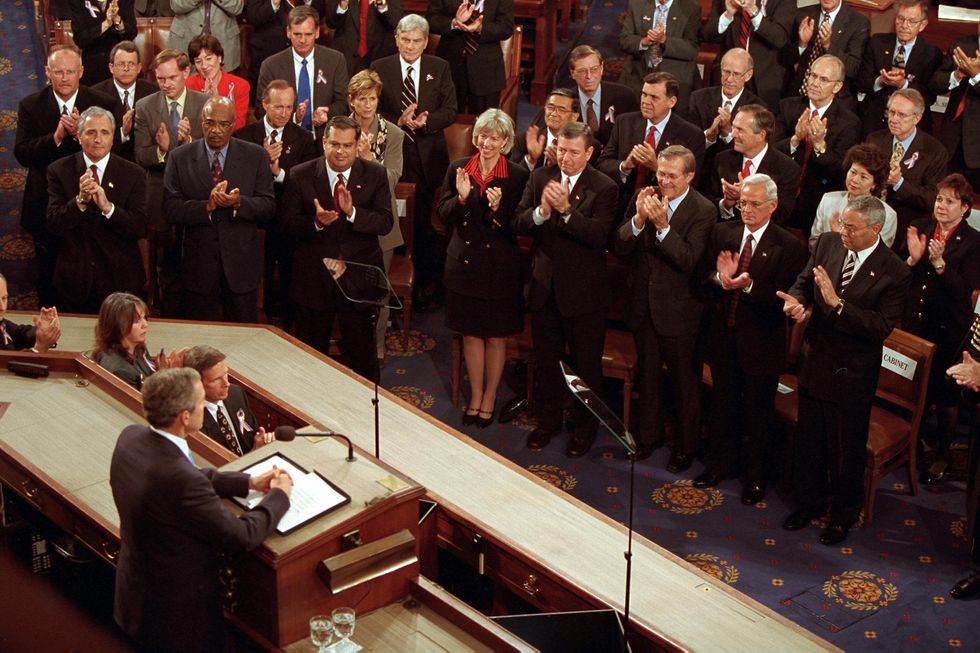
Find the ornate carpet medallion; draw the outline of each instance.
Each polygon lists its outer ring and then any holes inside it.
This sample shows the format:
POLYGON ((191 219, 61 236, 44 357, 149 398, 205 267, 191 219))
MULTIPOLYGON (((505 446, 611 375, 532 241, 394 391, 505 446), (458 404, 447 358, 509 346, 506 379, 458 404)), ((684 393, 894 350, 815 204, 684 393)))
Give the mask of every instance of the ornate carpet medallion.
POLYGON ((653 502, 666 509, 678 514, 687 515, 695 515, 710 511, 724 502, 724 495, 715 488, 707 488, 703 489, 693 487, 692 480, 687 479, 667 483, 655 490, 651 495, 653 502))

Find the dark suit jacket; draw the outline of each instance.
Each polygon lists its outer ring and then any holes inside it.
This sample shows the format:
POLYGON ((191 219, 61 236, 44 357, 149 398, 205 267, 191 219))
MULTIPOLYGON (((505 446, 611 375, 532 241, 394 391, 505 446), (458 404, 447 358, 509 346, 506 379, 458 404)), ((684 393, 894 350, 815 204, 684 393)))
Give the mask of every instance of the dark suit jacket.
POLYGON ((102 24, 106 17, 105 9, 101 8, 97 1, 88 2, 69 2, 72 36, 72 40, 82 51, 82 62, 85 70, 80 83, 89 86, 109 78, 110 73, 108 69, 110 51, 115 44, 124 40, 136 39, 137 27, 134 3, 122 1, 118 3, 119 16, 124 24, 121 31, 112 26, 103 32, 102 24))
POLYGON ((373 60, 397 53, 394 38, 395 29, 404 14, 401 0, 389 0, 386 11, 380 13, 373 1, 369 3, 367 27, 368 52, 363 59, 357 56, 360 39, 360 0, 351 0, 345 13, 337 13, 340 0, 327 0, 323 15, 328 26, 334 30, 334 36, 330 46, 340 51, 344 56, 350 77, 366 68, 373 60))
MULTIPOLYGON (((889 186, 884 200, 896 211, 898 220, 897 235, 893 248, 900 254, 908 253, 904 233, 913 220, 931 218, 936 192, 936 185, 945 175, 949 154, 942 144, 923 129, 921 123, 908 149, 904 154, 900 165, 903 179, 902 185, 897 191, 889 186)), ((868 136, 866 141, 879 147, 886 157, 891 157, 893 135, 886 128, 868 136)))
POLYGON ((82 152, 59 160, 48 168, 48 184, 49 198, 46 224, 48 231, 63 238, 54 274, 54 284, 63 299, 72 298, 79 303, 94 297, 100 301, 112 292, 121 291, 142 295, 145 280, 142 260, 137 242, 146 235, 146 174, 142 168, 116 155, 110 155, 100 183, 115 210, 107 220, 92 201, 84 212, 79 209, 75 199, 79 191, 79 180, 86 168, 82 152))
MULTIPOLYGON (((47 167, 56 160, 81 150, 77 138, 67 135, 58 146, 54 141, 54 134, 60 119, 58 105, 52 88, 48 86, 40 91, 22 99, 19 104, 14 150, 14 154, 18 162, 28 169, 23 195, 20 225, 33 236, 44 233, 47 199, 47 167)), ((113 113, 118 124, 119 117, 116 103, 111 98, 83 86, 79 86, 74 106, 80 113, 90 106, 99 106, 113 113)))
MULTIPOLYGON (((813 221, 817 206, 824 193, 844 188, 844 179, 846 172, 843 168, 844 157, 848 149, 860 140, 860 119, 844 107, 839 99, 834 99, 823 115, 827 121, 826 150, 821 156, 812 151, 806 163, 806 169, 802 179, 795 209, 796 217, 794 224, 804 227, 804 233, 809 233, 809 227, 813 221)), ((794 154, 790 154, 791 142, 799 116, 809 107, 809 101, 801 95, 780 100, 775 132, 776 148, 793 159, 803 169, 806 145, 802 142, 794 154)))
MULTIPOLYGON (((128 138, 124 143, 122 139, 121 125, 117 124, 117 130, 114 136, 114 152, 135 163, 135 115, 134 113, 133 125, 128 138)), ((137 77, 128 102, 131 109, 135 107, 137 101, 158 91, 158 85, 141 77, 137 77)), ((112 77, 94 85, 92 89, 117 100, 120 115, 122 115, 122 104, 112 77)))
POLYGON ((11 344, 6 344, 0 336, 0 350, 20 350, 29 349, 35 345, 35 328, 31 325, 18 325, 3 317, 0 321, 4 326, 7 333, 11 339, 11 344))
MULTIPOLYGON (((692 90, 701 86, 701 77, 695 62, 700 44, 701 6, 696 0, 673 0, 666 21, 667 40, 663 45, 662 58, 658 71, 672 74, 678 81, 680 89, 677 108, 685 110, 692 90)), ((627 55, 619 81, 630 88, 638 95, 642 88, 644 76, 650 71, 645 64, 647 50, 640 50, 640 40, 653 25, 656 15, 656 0, 629 0, 619 39, 620 50, 627 55)))
MULTIPOLYGON (((230 384, 228 398, 223 402, 231 417, 230 424, 232 429, 239 439, 243 454, 251 451, 254 446, 254 437, 258 426, 243 389, 235 384, 230 384), (238 415, 240 410, 244 421, 248 428, 242 430, 238 415)), ((201 431, 217 443, 231 450, 220 430, 218 423, 209 410, 205 407, 203 423, 201 431)))
POLYGON ((783 372, 786 364, 786 348, 780 345, 786 341, 787 320, 782 311, 783 301, 776 296, 776 292, 791 287, 807 258, 807 250, 798 238, 771 221, 756 246, 747 271, 752 281, 751 292, 746 293, 741 290, 724 291, 714 280, 714 262, 722 251, 740 253, 744 224, 734 220, 714 225, 709 252, 705 260, 705 266, 711 269, 707 286, 712 298, 709 340, 712 349, 729 346, 728 334, 733 331, 738 364, 746 374, 761 376, 777 376, 783 372), (727 321, 732 300, 737 293, 739 298, 736 309, 735 326, 730 330, 727 321))
POLYGON ((960 36, 951 43, 940 68, 934 75, 930 85, 931 91, 937 94, 949 93, 949 99, 941 130, 941 140, 950 153, 954 153, 961 144, 963 156, 966 164, 970 169, 980 169, 980 85, 971 85, 965 76, 951 92, 949 86, 950 75, 957 67, 952 58, 953 51, 959 46, 968 56, 976 57, 978 53, 978 39, 976 34, 960 36), (960 119, 954 119, 957 108, 965 96, 966 102, 960 119))
POLYGON ((881 241, 857 271, 845 290, 839 293, 845 304, 840 316, 825 302, 813 279, 813 269, 819 264, 825 269, 834 285, 838 287, 847 252, 838 233, 830 232, 821 235, 809 259, 789 292, 805 306, 813 305, 813 312, 805 332, 799 385, 816 398, 829 401, 854 403, 871 401, 875 391, 881 362, 883 342, 898 324, 902 315, 911 274, 906 264, 881 241))
POLYGON ((516 232, 533 235, 531 274, 527 303, 530 310, 541 310, 553 291, 559 312, 567 318, 606 309, 609 303, 609 292, 606 273, 605 250, 606 241, 616 215, 618 188, 607 176, 587 165, 571 191, 570 204, 571 212, 567 223, 556 211, 541 225, 534 224, 533 213, 540 204, 543 189, 549 181, 560 181, 561 173, 557 166, 539 168, 532 173, 514 217, 516 232))
POLYGON ((432 33, 441 35, 435 54, 449 62, 454 82, 461 79, 466 79, 469 92, 474 95, 490 95, 499 92, 505 85, 505 70, 500 42, 512 36, 514 29, 514 11, 513 0, 484 0, 483 26, 478 36, 479 46, 471 56, 464 53, 465 39, 462 31, 451 29, 451 23, 461 2, 460 0, 431 0, 426 15, 432 33))
POLYGON ((325 310, 332 305, 336 285, 321 260, 327 256, 384 268, 378 237, 389 232, 393 223, 390 193, 386 172, 382 164, 357 158, 352 165, 346 184, 351 193, 356 213, 353 223, 344 216, 318 231, 315 225, 314 198, 325 210, 333 209, 333 191, 330 185, 325 159, 321 157, 295 166, 289 173, 280 214, 284 229, 296 239, 290 298, 299 305, 312 309, 325 310))
POLYGON ((613 236, 613 249, 618 256, 632 256, 627 291, 628 295, 627 324, 631 330, 637 331, 648 317, 652 322, 655 330, 660 336, 673 337, 697 331, 700 327, 703 305, 697 274, 718 212, 711 202, 691 187, 671 217, 668 233, 661 242, 657 237, 655 229, 647 224, 637 237, 633 235, 631 223, 636 212, 635 194, 628 207, 623 222, 613 236))
MULTIPOLYGON (((249 77, 254 90, 258 78, 261 64, 269 57, 291 46, 286 35, 288 25, 288 15, 291 8, 289 2, 281 2, 278 10, 274 9, 271 0, 246 0, 242 15, 246 23, 252 26, 253 30, 248 40, 251 58, 249 77)), ((312 0, 310 4, 322 18, 326 12, 326 0, 312 0)))
POLYGON ((120 521, 121 548, 116 573, 114 616, 117 623, 131 637, 155 650, 202 651, 222 650, 222 619, 219 574, 220 550, 245 551, 260 546, 289 508, 289 498, 280 490, 272 489, 259 505, 237 517, 225 508, 221 499, 248 495, 248 474, 196 468, 174 444, 146 426, 130 425, 119 436, 110 464, 110 482, 120 521))
MULTIPOLYGON (((311 111, 317 107, 325 106, 329 107, 329 116, 350 115, 347 100, 347 88, 349 80, 347 65, 342 54, 336 50, 325 46, 316 45, 313 52, 314 66, 311 80, 312 106, 307 109, 311 111)), ((292 48, 288 47, 264 59, 261 65, 256 91, 256 98, 261 98, 265 88, 272 80, 281 79, 290 83, 294 89, 298 89, 298 82, 296 78, 292 48)), ((256 116, 261 117, 265 114, 261 106, 261 102, 257 102, 256 116)), ((322 136, 323 127, 316 129, 318 137, 322 136)))
MULTIPOLYGON (((791 31, 797 3, 792 0, 769 0, 765 6, 765 12, 758 29, 751 33, 748 44, 748 50, 754 60, 754 74, 748 86, 770 107, 776 107, 781 96, 787 75, 787 71, 781 57, 781 50, 797 38, 791 31)), ((704 42, 720 44, 718 56, 713 67, 713 80, 720 81, 720 64, 722 55, 730 49, 739 46, 740 15, 736 14, 735 19, 723 33, 718 34, 718 19, 725 11, 725 0, 713 0, 711 11, 703 28, 704 42)))
MULTIPOLYGON (((525 158, 527 154, 526 136, 527 132, 516 135, 513 148, 509 154, 509 159, 528 171, 528 166, 525 158)), ((540 125, 539 136, 544 134, 546 141, 545 148, 548 147, 551 138, 546 126, 540 125)), ((546 157, 543 152, 541 156, 535 164, 533 169, 537 169, 545 165, 546 157)))
POLYGON ((522 256, 516 241, 511 218, 523 195, 529 175, 526 165, 508 161, 508 176, 504 179, 495 179, 487 186, 500 188, 503 194, 497 211, 491 211, 486 197, 480 195, 478 186, 474 183, 465 204, 460 204, 455 181, 456 171, 467 164, 470 159, 464 158, 452 162, 445 176, 442 195, 437 206, 438 215, 444 224, 452 227, 452 235, 448 246, 445 268, 445 288, 466 296, 487 299, 518 297, 521 291, 522 271, 522 256))
MULTIPOLYGON (((865 93, 861 112, 865 136, 887 126, 885 115, 888 99, 895 88, 890 86, 884 86, 878 91, 874 91, 874 83, 882 69, 890 70, 893 66, 896 38, 894 33, 881 33, 873 35, 868 39, 857 82, 857 91, 865 93)), ((919 34, 905 65, 908 87, 918 90, 924 97, 926 110, 919 124, 920 129, 931 131, 932 118, 929 108, 935 101, 935 94, 929 89, 933 76, 942 63, 942 52, 934 45, 926 40, 923 34, 919 34)))
MULTIPOLYGON (((417 62, 419 66, 417 95, 418 103, 416 113, 429 112, 425 127, 413 133, 414 144, 407 137, 403 143, 405 172, 415 165, 415 158, 406 151, 416 147, 422 170, 411 170, 415 178, 423 180, 430 189, 438 186, 448 165, 448 150, 443 130, 455 121, 457 114, 456 94, 449 66, 446 61, 438 57, 423 54, 417 62)), ((379 74, 383 84, 382 94, 379 104, 379 113, 392 123, 396 123, 401 114, 401 98, 403 83, 399 54, 375 60, 370 67, 379 74)))
MULTIPOLYGON (((825 53, 835 55, 845 64, 845 84, 840 93, 842 98, 852 96, 871 28, 867 18, 844 1, 832 25, 832 33, 830 46, 825 53)), ((786 89, 786 96, 798 95, 803 84, 808 62, 817 43, 816 32, 822 20, 822 10, 819 4, 798 9, 795 14, 788 42, 784 49, 784 56, 788 70, 792 71, 786 89), (799 26, 804 18, 814 19, 814 34, 804 52, 799 53, 799 26)))
POLYGON ((177 148, 168 156, 164 179, 164 212, 168 223, 184 227, 181 263, 181 274, 185 291, 201 294, 217 294, 223 274, 231 293, 241 294, 256 290, 262 275, 258 230, 257 224, 274 218, 276 209, 272 178, 266 152, 259 146, 232 137, 229 143, 221 180, 227 180, 229 189, 240 189, 241 205, 237 212, 229 208, 217 208, 209 215, 206 207, 212 188, 211 165, 203 139, 177 148))
MULTIPOLYGON (((769 175, 778 186, 778 206, 772 217, 773 221, 782 226, 787 224, 794 210, 800 179, 800 170, 796 163, 786 155, 776 149, 770 140, 769 148, 756 173, 769 175)), ((731 183, 737 181, 743 165, 743 155, 732 149, 721 152, 717 155, 714 166, 708 171, 708 179, 705 184, 706 194, 716 206, 723 196, 721 178, 731 183)), ((741 217, 737 204, 734 208, 735 217, 741 217)))
MULTIPOLYGON (((597 116, 599 123, 599 131, 593 136, 597 142, 590 164, 596 166, 599 157, 604 147, 609 140, 616 122, 622 115, 639 110, 639 95, 625 85, 613 82, 602 81, 600 86, 601 96, 600 107, 597 116)), ((587 107, 583 104, 580 108, 580 122, 587 122, 587 107)))
MULTIPOLYGON (((639 112, 632 112, 620 116, 617 120, 610 139, 600 155, 597 167, 619 185, 625 198, 629 198, 633 193, 638 167, 631 170, 624 184, 619 169, 619 164, 626 159, 634 146, 644 141, 647 129, 647 119, 639 112)), ((703 131, 682 117, 681 113, 675 110, 671 114, 663 131, 657 140, 655 150, 659 152, 671 145, 682 145, 692 151, 696 159, 696 170, 700 170, 704 155, 705 143, 703 131)), ((652 185, 655 181, 655 174, 651 171, 647 178, 652 185)))
MULTIPOLYGON (((311 160, 317 157, 317 149, 314 141, 309 132, 289 121, 284 127, 279 138, 283 143, 283 149, 279 159, 279 166, 288 175, 288 171, 296 164, 311 160)), ((266 137, 264 119, 260 119, 245 126, 234 133, 234 137, 257 145, 262 146, 266 137)), ((285 183, 285 178, 282 183, 275 183, 275 192, 277 200, 281 199, 285 183)))
MULTIPOLYGON (((690 98, 685 116, 687 120, 700 128, 702 132, 710 126, 718 114, 718 110, 722 105, 722 89, 720 85, 706 88, 700 88, 693 91, 690 98)), ((720 137, 712 144, 705 147, 705 153, 703 161, 702 170, 710 170, 714 165, 715 158, 719 152, 733 148, 733 141, 726 141, 720 137)), ((748 88, 744 88, 732 110, 732 116, 741 107, 751 104, 758 104, 765 105, 761 98, 750 92, 748 88)), ((699 177, 699 187, 703 188, 702 184, 710 176, 702 173, 699 177)))

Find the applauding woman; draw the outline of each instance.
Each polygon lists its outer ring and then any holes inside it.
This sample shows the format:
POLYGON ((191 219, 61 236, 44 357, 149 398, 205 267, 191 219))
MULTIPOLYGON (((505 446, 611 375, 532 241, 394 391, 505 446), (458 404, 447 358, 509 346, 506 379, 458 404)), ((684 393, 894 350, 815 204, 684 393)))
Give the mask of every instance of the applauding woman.
POLYGON ((497 390, 506 360, 505 338, 523 329, 522 287, 522 259, 515 235, 510 229, 511 217, 521 198, 528 176, 526 168, 510 162, 505 155, 513 147, 515 131, 511 118, 501 110, 489 109, 477 118, 473 131, 473 142, 479 151, 475 155, 452 162, 447 171, 438 208, 440 219, 453 230, 447 253, 444 284, 447 291, 446 308, 446 323, 448 327, 463 334, 463 347, 471 392, 469 402, 462 419, 464 425, 476 424, 483 428, 492 423, 497 390))
POLYGON ((246 79, 223 70, 224 49, 219 40, 212 35, 201 35, 195 37, 188 43, 188 55, 195 68, 196 72, 187 79, 186 84, 187 88, 216 96, 226 97, 234 103, 236 116, 233 129, 237 131, 245 126, 249 104, 250 84, 246 79))

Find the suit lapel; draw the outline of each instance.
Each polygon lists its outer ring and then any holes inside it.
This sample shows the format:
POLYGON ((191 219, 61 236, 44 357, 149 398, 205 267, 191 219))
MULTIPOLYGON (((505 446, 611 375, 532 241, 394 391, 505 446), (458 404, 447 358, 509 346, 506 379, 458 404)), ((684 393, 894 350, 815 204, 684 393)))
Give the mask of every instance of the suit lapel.
POLYGON ((765 269, 770 258, 775 255, 779 248, 774 232, 775 223, 770 223, 756 246, 751 259, 749 267, 749 272, 751 277, 757 277, 762 269, 765 269))
POLYGON ((666 23, 666 30, 667 34, 675 34, 682 33, 684 28, 686 25, 687 17, 681 12, 680 2, 672 2, 668 15, 666 23))
MULTIPOLYGON (((587 200, 591 193, 590 177, 591 173, 590 169, 586 166, 575 185, 571 190, 570 197, 570 205, 577 209, 587 200)), ((558 179, 561 179, 560 172, 558 179)))
MULTIPOLYGON (((861 266, 854 274, 850 283, 840 294, 845 297, 859 295, 876 283, 880 273, 880 265, 885 256, 890 254, 889 248, 879 239, 878 244, 861 266)), ((838 288, 844 261, 843 255, 836 271, 837 279, 832 279, 838 288)))

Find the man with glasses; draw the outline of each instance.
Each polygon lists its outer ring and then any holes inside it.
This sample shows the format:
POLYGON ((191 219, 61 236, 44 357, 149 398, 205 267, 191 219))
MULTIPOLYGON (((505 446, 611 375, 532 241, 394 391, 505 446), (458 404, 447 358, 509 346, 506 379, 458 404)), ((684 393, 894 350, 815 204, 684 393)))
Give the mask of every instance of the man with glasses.
MULTIPOLYGON (((929 3, 925 0, 899 0, 895 17, 895 32, 873 34, 868 41, 858 77, 856 90, 865 94, 862 106, 863 133, 867 135, 886 126, 886 102, 897 89, 914 89, 923 95, 926 108, 935 102, 935 94, 930 91, 929 86, 933 76, 942 63, 942 53, 935 45, 919 37, 928 24, 929 3)), ((931 117, 924 114, 922 126, 928 132, 931 127, 931 117)))
POLYGON ((881 201, 867 194, 850 201, 841 216, 842 231, 822 233, 809 260, 790 290, 776 293, 783 302, 783 312, 796 322, 802 321, 808 306, 813 310, 805 331, 799 380, 799 430, 795 446, 794 491, 797 507, 784 521, 783 528, 793 531, 803 529, 813 520, 824 516, 829 508, 829 520, 820 535, 820 542, 830 547, 843 541, 859 516, 864 497, 865 450, 868 438, 871 408, 880 369, 883 343, 902 316, 911 274, 905 262, 893 253, 879 237, 885 214, 881 201))
POLYGON ((776 130, 776 148, 793 158, 801 169, 800 191, 790 224, 809 234, 817 207, 824 193, 829 190, 843 188, 844 177, 843 162, 847 150, 859 141, 860 123, 859 118, 844 106, 838 95, 844 87, 845 66, 839 58, 830 53, 815 59, 806 78, 806 95, 786 98, 780 101, 776 130))
POLYGON ((531 171, 546 165, 554 165, 557 161, 556 148, 560 129, 567 123, 580 121, 577 92, 566 88, 558 88, 553 90, 547 99, 544 108, 544 130, 538 124, 531 124, 523 136, 516 139, 510 157, 511 161, 522 163, 531 171))
POLYGON ((791 42, 784 51, 790 64, 796 66, 796 70, 790 77, 786 91, 788 95, 807 95, 807 76, 816 60, 822 55, 831 54, 842 60, 845 70, 843 86, 840 92, 840 98, 854 104, 848 108, 855 110, 854 85, 859 72, 870 29, 869 19, 842 0, 821 0, 816 4, 800 8, 796 12, 790 38, 791 42))
POLYGON ((743 180, 740 204, 741 221, 722 222, 714 226, 707 261, 715 261, 706 285, 711 294, 708 325, 708 357, 713 385, 710 435, 705 460, 706 471, 693 480, 694 487, 713 487, 725 479, 743 476, 742 503, 753 506, 764 498, 773 461, 770 457, 775 419, 775 399, 779 376, 785 370, 786 348, 773 345, 786 341, 786 320, 776 291, 791 286, 806 260, 806 249, 796 237, 770 220, 777 206, 777 186, 767 175, 755 174, 743 180))
POLYGON ((135 142, 133 131, 135 124, 135 106, 137 101, 158 91, 160 87, 141 76, 142 68, 139 50, 133 42, 128 40, 117 43, 111 50, 108 67, 112 77, 92 86, 92 89, 111 97, 118 98, 122 118, 118 126, 115 153, 135 163, 135 142))
POLYGON ((589 126, 594 138, 593 152, 590 164, 595 165, 602 150, 609 139, 618 116, 639 109, 638 97, 631 89, 619 83, 603 81, 604 64, 602 54, 592 46, 581 45, 574 48, 569 54, 569 63, 570 75, 578 91, 579 110, 582 122, 589 126))
POLYGON ((235 116, 235 106, 229 98, 215 97, 208 100, 201 113, 203 138, 175 150, 167 158, 164 183, 164 211, 170 224, 183 229, 180 265, 180 273, 183 286, 183 316, 187 319, 254 323, 258 321, 257 290, 262 274, 258 224, 274 218, 276 205, 268 156, 261 146, 231 137, 235 116))
POLYGON ((936 186, 945 174, 949 155, 943 144, 919 126, 926 108, 922 95, 914 89, 899 89, 888 98, 888 127, 868 135, 867 142, 876 146, 890 158, 890 171, 886 183, 887 192, 884 200, 897 212, 897 236, 892 248, 903 257, 907 255, 907 239, 902 237, 913 220, 931 218, 936 194, 936 186))

